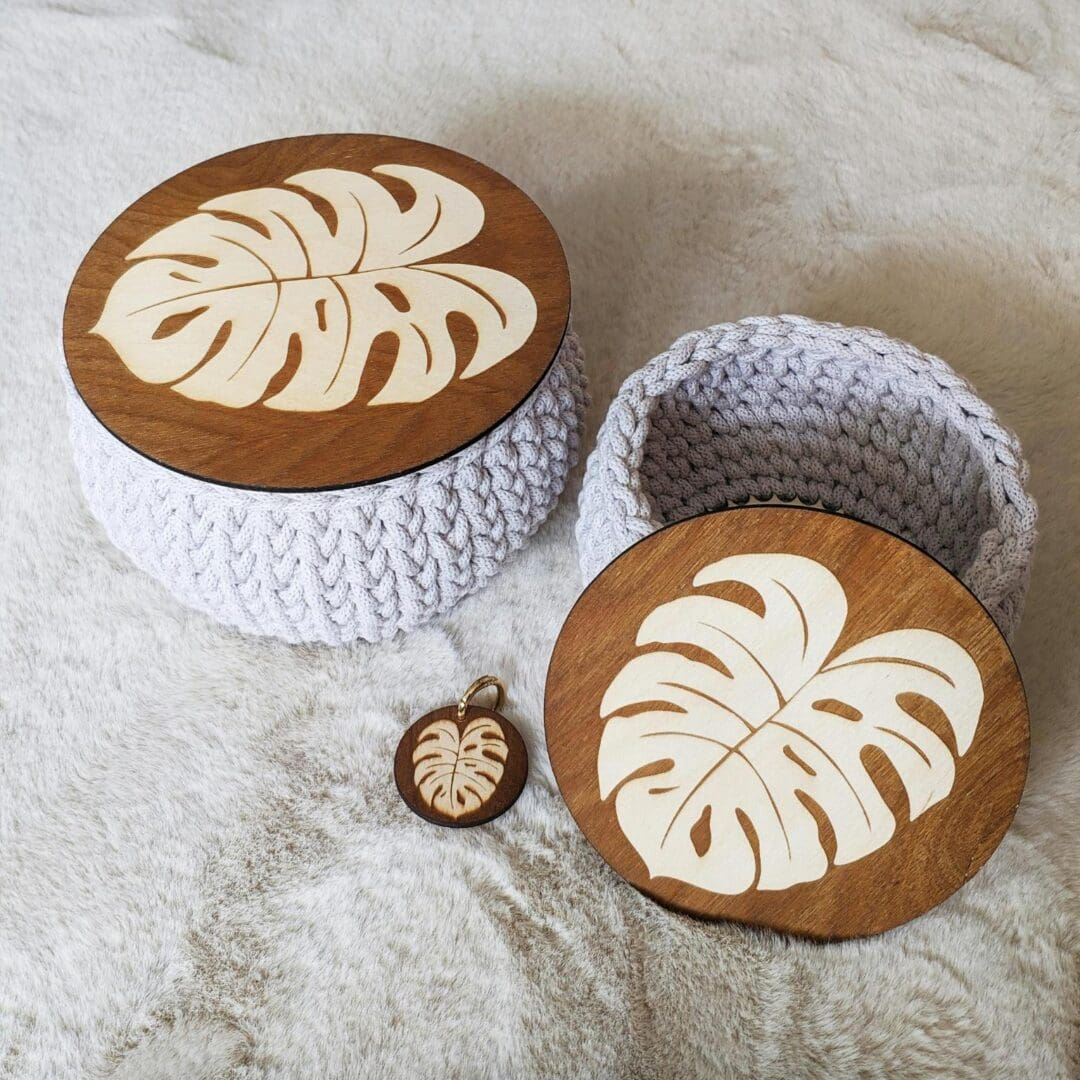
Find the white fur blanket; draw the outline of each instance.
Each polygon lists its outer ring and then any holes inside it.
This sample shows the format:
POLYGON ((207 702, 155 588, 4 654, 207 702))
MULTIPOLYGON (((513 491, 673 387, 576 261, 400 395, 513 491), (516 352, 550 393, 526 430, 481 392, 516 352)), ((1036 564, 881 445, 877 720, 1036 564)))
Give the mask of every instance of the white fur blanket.
POLYGON ((1080 11, 1072 0, 735 0, 722 4, 525 2, 351 4, 5 0, 0 15, 2 331, 0 438, 0 1077, 315 1077, 1066 1076, 1077 1072, 1079 874, 1078 454, 1080 11), (430 627, 380 647, 294 648, 233 634, 182 608, 114 551, 84 507, 70 459, 60 376, 60 322, 68 282, 84 250, 118 211, 159 180, 207 156, 267 137, 333 130, 391 132, 451 145, 502 170, 540 201, 563 236, 573 270, 575 311, 593 382, 592 432, 618 382, 684 330, 752 314, 786 311, 885 329, 951 361, 1022 435, 1043 517, 1035 577, 1017 649, 1033 712, 1032 766, 1026 797, 1003 847, 967 887, 932 913, 879 939, 823 947, 666 913, 620 882, 579 835, 553 784, 542 737, 542 687, 550 647, 578 588, 572 529, 577 484, 539 536, 482 592, 430 627), (452 832, 425 825, 399 802, 390 776, 392 753, 405 724, 491 670, 509 682, 512 718, 528 739, 533 775, 516 809, 486 828, 452 832))

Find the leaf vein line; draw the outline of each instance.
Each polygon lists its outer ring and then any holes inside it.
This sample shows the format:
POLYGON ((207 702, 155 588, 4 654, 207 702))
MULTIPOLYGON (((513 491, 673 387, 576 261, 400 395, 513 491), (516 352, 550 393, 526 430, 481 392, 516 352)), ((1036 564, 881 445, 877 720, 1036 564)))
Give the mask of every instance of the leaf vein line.
POLYGON ((777 711, 785 706, 786 700, 778 684, 764 665, 754 654, 750 649, 731 634, 721 628, 710 623, 702 623, 707 627, 719 633, 728 639, 746 654, 762 673, 771 685, 776 695, 779 707, 777 711))
POLYGON ((703 741, 722 747, 726 750, 732 750, 732 745, 720 740, 696 733, 690 732, 671 730, 673 731, 652 731, 644 733, 643 738, 669 736, 681 737, 703 741))
POLYGON ((773 583, 779 587, 789 598, 794 606, 799 615, 801 623, 803 637, 802 658, 805 660, 809 642, 809 628, 805 610, 792 592, 780 581, 775 578, 772 578, 773 583))
POLYGON ((743 724, 750 733, 756 730, 753 725, 740 714, 721 701, 693 687, 684 684, 663 680, 659 685, 686 691, 711 703, 733 716, 743 724))
POLYGON ((335 277, 329 277, 341 297, 345 307, 346 317, 346 334, 341 355, 336 370, 324 390, 324 394, 328 394, 331 388, 337 382, 349 352, 349 348, 352 339, 353 319, 351 308, 347 295, 335 277))
POLYGON ((363 205, 359 198, 352 191, 351 196, 360 212, 363 228, 363 236, 360 253, 352 268, 353 273, 358 272, 364 258, 368 246, 369 230, 367 215, 363 205))
POLYGON ((941 678, 951 686, 955 687, 955 682, 947 673, 931 665, 919 661, 901 657, 878 657, 870 656, 839 663, 834 663, 823 667, 821 671, 836 671, 847 667, 868 664, 897 664, 914 667, 928 672, 941 678))
POLYGON ((508 316, 502 307, 491 294, 466 279, 451 273, 440 268, 440 263, 410 265, 409 269, 430 273, 453 281, 470 289, 475 292, 494 308, 500 319, 501 325, 505 329, 508 324, 508 316))
POLYGON ((265 267, 272 280, 276 280, 277 276, 274 272, 273 268, 252 248, 233 238, 214 233, 213 237, 231 245, 238 247, 249 254, 265 267))
POLYGON ((929 757, 925 753, 914 741, 893 729, 882 726, 878 730, 893 736, 907 745, 917 753, 929 768, 931 764, 929 757))
MULTIPOLYGON (((370 270, 353 270, 348 273, 314 274, 299 276, 278 277, 267 267, 271 276, 266 279, 243 281, 182 294, 134 309, 128 315, 135 315, 155 308, 222 292, 273 284, 283 285, 296 282, 330 280, 378 274, 387 270, 411 270, 432 272, 433 266, 403 264, 374 268, 370 270)), ((493 307, 501 312, 496 303, 481 290, 464 280, 449 274, 441 274, 443 276, 467 286, 489 300, 493 307)), ((146 259, 168 258, 168 256, 151 256, 146 259)))
MULTIPOLYGON (((789 860, 792 854, 791 843, 784 821, 783 816, 780 812, 769 786, 758 770, 746 755, 736 748, 735 753, 743 759, 758 779, 773 808, 776 819, 784 838, 789 860)), ((759 879, 762 861, 759 841, 758 865, 759 879)))
POLYGON ((660 843, 661 848, 665 844, 676 822, 691 799, 710 778, 733 754, 739 754, 739 749, 747 739, 752 737, 754 733, 750 733, 743 740, 728 748, 726 753, 706 771, 678 806, 672 817, 660 843))
POLYGON ((278 211, 272 211, 273 215, 282 221, 295 238, 305 259, 306 271, 305 278, 312 278, 312 266, 309 252, 300 234, 294 225, 278 211))
MULTIPOLYGON (((435 231, 441 219, 442 213, 442 203, 439 196, 435 194, 435 213, 431 224, 426 232, 419 238, 407 247, 399 254, 403 255, 417 247, 429 238, 435 231)), ((463 245, 456 245, 459 247, 463 245)))
POLYGON ((823 746, 804 732, 772 717, 767 723, 772 723, 781 728, 799 736, 817 749, 830 763, 848 786, 866 821, 868 827, 872 827, 869 815, 863 803, 846 773, 823 746))
POLYGON ((276 286, 276 294, 274 308, 258 339, 234 371, 227 377, 226 381, 232 381, 249 362, 265 338, 276 317, 281 302, 282 290, 279 282, 276 286))

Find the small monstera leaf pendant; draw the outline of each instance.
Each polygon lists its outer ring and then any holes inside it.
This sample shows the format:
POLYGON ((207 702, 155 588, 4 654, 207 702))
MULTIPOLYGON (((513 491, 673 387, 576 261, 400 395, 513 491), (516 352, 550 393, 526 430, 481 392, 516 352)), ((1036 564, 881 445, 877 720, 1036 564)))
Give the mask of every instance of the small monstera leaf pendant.
POLYGON ((516 728, 497 711, 469 704, 472 698, 486 687, 496 687, 496 710, 503 700, 502 684, 492 676, 484 676, 473 684, 458 703, 428 713, 415 722, 402 737, 395 756, 394 778, 403 801, 419 816, 432 823, 453 827, 465 827, 483 824, 501 815, 516 801, 523 788, 528 770, 527 749, 516 728))

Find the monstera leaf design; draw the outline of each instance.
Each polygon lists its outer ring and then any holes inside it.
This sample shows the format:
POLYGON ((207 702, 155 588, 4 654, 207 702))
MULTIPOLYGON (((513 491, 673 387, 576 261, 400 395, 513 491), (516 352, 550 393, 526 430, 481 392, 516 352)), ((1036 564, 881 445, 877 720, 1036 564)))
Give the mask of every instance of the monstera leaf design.
POLYGON ((829 819, 835 836, 835 864, 848 864, 881 848, 895 834, 896 820, 863 763, 862 752, 872 746, 884 752, 906 790, 912 820, 945 797, 954 785, 954 752, 939 735, 900 707, 898 695, 915 694, 931 700, 947 718, 959 756, 970 747, 982 708, 983 688, 977 665, 963 648, 943 634, 922 629, 899 629, 868 638, 829 660, 847 618, 847 597, 835 575, 814 560, 786 553, 732 556, 705 567, 693 578, 695 587, 731 581, 754 591, 765 609, 698 592, 656 607, 642 622, 635 644, 642 649, 615 675, 602 700, 603 731, 598 756, 599 794, 614 797, 618 824, 653 876, 670 877, 718 894, 735 895, 750 889, 779 890, 821 878, 830 865, 809 800, 829 819))
POLYGON ((240 408, 258 402, 288 359, 293 339, 299 343, 299 362, 285 386, 264 401, 279 410, 322 411, 340 408, 355 399, 373 339, 386 332, 396 335, 399 349, 391 375, 370 401, 371 405, 423 401, 442 390, 455 375, 456 349, 446 324, 449 313, 460 313, 473 322, 479 340, 461 378, 477 376, 522 347, 536 325, 537 307, 531 291, 513 276, 484 266, 427 261, 468 243, 478 234, 486 216, 482 202, 470 189, 426 168, 387 164, 372 171, 405 182, 416 196, 406 211, 376 178, 331 167, 300 173, 285 180, 289 186, 242 191, 207 201, 197 213, 161 229, 128 255, 133 264, 114 283, 94 332, 107 340, 133 374, 150 383, 165 383, 189 398, 240 408))
POLYGON ((472 720, 462 729, 451 720, 435 720, 421 732, 412 758, 414 766, 414 783, 427 805, 443 815, 455 818, 477 810, 490 800, 501 778, 509 752, 505 738, 498 723, 488 717, 479 717, 472 720))

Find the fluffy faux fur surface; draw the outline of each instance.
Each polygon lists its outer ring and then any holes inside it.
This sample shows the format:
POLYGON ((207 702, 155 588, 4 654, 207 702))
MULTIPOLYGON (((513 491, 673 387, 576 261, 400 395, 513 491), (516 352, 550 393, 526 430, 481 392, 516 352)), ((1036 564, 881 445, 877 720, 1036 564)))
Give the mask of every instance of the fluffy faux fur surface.
POLYGON ((1080 687, 1075 606, 1080 578, 1076 364, 1079 345, 1080 13, 1072 0, 738 0, 720 5, 640 3, 314 4, 84 1, 4 5, 0 22, 3 328, 0 406, 0 1078, 922 1076, 1077 1076, 1080 687), (242 636, 180 606, 112 547, 84 505, 70 456, 58 341, 66 288, 83 251, 124 206, 170 173, 235 146, 291 133, 380 130, 452 145, 511 176, 547 210, 566 245, 593 396, 586 450, 617 384, 685 330, 759 313, 793 312, 882 330, 945 358, 1021 436, 1041 514, 1035 570, 1016 649, 1032 708, 1032 765, 1025 800, 1001 849, 966 887, 923 919, 878 938, 825 947, 664 912, 618 880, 577 832, 553 782, 543 743, 542 698, 547 655, 579 587, 572 531, 580 469, 554 517, 487 587, 436 622, 377 647, 303 648, 242 636), (404 727, 490 670, 504 679, 533 767, 524 795, 507 815, 478 830, 442 830, 418 820, 395 795, 391 756, 404 727))

